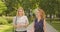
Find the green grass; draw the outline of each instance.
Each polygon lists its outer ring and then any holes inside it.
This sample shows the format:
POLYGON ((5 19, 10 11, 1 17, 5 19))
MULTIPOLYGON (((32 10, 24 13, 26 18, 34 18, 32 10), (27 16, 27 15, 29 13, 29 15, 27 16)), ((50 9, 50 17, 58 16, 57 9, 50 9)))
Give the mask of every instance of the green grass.
POLYGON ((49 20, 48 23, 52 25, 58 32, 60 32, 60 21, 52 21, 52 23, 49 23, 49 20))
POLYGON ((8 25, 0 25, 0 32, 11 32, 12 30, 12 26, 8 25))
POLYGON ((52 24, 53 27, 60 32, 60 24, 57 24, 56 23, 52 24))

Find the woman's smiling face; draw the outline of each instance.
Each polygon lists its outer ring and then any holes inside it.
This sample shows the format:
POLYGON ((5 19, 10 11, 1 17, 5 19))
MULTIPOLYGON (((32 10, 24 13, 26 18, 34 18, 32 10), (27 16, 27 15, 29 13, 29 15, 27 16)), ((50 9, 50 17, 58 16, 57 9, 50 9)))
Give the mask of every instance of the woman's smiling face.
POLYGON ((41 17, 41 12, 37 10, 36 13, 36 17, 41 17))
POLYGON ((23 9, 20 8, 18 11, 18 15, 23 15, 23 9))

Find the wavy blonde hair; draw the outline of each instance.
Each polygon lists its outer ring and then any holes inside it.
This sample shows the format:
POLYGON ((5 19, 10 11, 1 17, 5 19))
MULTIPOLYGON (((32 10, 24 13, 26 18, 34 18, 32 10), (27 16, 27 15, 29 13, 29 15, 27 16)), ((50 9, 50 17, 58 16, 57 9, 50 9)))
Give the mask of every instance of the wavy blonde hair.
POLYGON ((38 8, 34 11, 39 11, 41 15, 40 14, 41 18, 45 19, 46 17, 44 10, 40 8, 38 8))
POLYGON ((19 7, 17 11, 17 15, 15 16, 19 16, 18 12, 21 8, 23 12, 23 15, 25 15, 24 10, 22 7, 19 7))

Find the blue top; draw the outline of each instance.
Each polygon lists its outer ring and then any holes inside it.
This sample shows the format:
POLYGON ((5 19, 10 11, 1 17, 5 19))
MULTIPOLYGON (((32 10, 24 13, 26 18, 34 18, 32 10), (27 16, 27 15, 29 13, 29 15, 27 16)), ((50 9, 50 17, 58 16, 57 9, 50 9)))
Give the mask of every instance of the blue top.
POLYGON ((33 32, 44 32, 43 28, 44 24, 43 26, 44 21, 42 18, 39 23, 37 19, 35 19, 35 24, 34 25, 35 31, 33 32))

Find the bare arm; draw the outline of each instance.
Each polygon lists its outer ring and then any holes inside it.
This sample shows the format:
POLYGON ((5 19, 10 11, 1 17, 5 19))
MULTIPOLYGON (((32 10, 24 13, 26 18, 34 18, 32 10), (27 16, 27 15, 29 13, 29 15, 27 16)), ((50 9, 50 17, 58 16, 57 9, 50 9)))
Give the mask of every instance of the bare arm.
POLYGON ((48 32, 46 30, 46 23, 44 19, 44 25, 43 29, 44 27, 44 32, 48 32))

